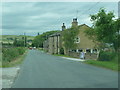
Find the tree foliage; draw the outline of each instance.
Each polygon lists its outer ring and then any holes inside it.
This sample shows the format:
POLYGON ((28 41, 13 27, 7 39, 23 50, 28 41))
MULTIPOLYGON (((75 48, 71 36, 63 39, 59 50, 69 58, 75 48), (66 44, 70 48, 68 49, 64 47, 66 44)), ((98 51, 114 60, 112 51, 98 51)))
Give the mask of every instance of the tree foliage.
POLYGON ((116 33, 113 38, 114 38, 113 44, 115 49, 116 50, 120 49, 120 18, 118 18, 114 23, 114 28, 116 31, 116 33))
POLYGON ((114 20, 114 16, 115 17, 113 12, 108 12, 108 13, 104 10, 106 9, 101 8, 98 13, 94 15, 89 15, 91 16, 91 20, 93 23, 92 29, 91 30, 87 30, 86 32, 93 40, 101 43, 102 45, 102 46, 107 43, 110 44, 112 44, 115 49, 115 50, 119 48, 118 45, 118 38, 120 34, 118 33, 120 29, 120 19, 114 20))
POLYGON ((33 41, 32 40, 32 45, 36 47, 43 47, 43 42, 48 39, 48 36, 57 32, 61 32, 57 30, 55 31, 49 31, 35 37, 33 41))
POLYGON ((27 46, 27 37, 25 36, 23 37, 21 38, 23 39, 19 39, 15 38, 13 44, 15 46, 20 47, 27 46))
POLYGON ((63 31, 62 32, 62 40, 64 44, 65 49, 68 51, 72 49, 75 49, 77 45, 76 46, 75 39, 78 34, 78 27, 72 27, 63 31))

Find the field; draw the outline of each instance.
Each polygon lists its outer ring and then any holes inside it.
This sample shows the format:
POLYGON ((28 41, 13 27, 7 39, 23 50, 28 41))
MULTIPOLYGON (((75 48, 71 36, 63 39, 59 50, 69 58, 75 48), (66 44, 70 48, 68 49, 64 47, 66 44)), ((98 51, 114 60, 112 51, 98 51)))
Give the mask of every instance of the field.
MULTIPOLYGON (((7 43, 13 43, 13 42, 15 38, 22 39, 20 38, 24 37, 24 35, 0 35, 0 37, 3 37, 1 38, 0 38, 0 42, 7 43)), ((33 40, 35 36, 27 36, 27 40, 33 40)))

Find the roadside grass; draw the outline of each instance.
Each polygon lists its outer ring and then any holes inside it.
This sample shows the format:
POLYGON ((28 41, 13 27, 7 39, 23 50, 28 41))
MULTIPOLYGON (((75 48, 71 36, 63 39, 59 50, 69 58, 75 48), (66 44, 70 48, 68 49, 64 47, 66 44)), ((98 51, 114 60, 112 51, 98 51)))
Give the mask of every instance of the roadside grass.
MULTIPOLYGON (((91 60, 87 60, 83 63, 90 64, 96 66, 105 68, 110 69, 116 71, 120 70, 118 67, 118 63, 111 61, 101 61, 91 60)), ((119 66, 120 66, 120 65, 119 64, 119 66)))
POLYGON ((14 67, 18 65, 22 64, 23 61, 27 54, 28 50, 26 50, 26 52, 22 55, 19 56, 10 62, 2 62, 1 66, 0 67, 4 68, 9 67, 14 67))

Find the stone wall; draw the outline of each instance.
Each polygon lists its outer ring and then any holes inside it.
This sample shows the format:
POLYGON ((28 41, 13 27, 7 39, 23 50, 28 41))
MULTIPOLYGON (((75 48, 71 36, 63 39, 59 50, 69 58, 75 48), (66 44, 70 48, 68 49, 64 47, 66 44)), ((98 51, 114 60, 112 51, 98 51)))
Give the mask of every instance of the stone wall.
MULTIPOLYGON (((86 53, 85 55, 85 59, 88 60, 97 60, 97 54, 95 53, 90 54, 92 53, 86 53)), ((70 51, 69 56, 77 58, 80 58, 80 53, 78 52, 71 52, 70 51)))
POLYGON ((91 48, 91 49, 95 47, 95 43, 85 34, 85 31, 90 29, 91 28, 85 25, 84 25, 80 27, 79 28, 79 32, 78 36, 80 40, 80 42, 76 44, 79 45, 77 47, 78 49, 83 48, 84 49, 91 48))

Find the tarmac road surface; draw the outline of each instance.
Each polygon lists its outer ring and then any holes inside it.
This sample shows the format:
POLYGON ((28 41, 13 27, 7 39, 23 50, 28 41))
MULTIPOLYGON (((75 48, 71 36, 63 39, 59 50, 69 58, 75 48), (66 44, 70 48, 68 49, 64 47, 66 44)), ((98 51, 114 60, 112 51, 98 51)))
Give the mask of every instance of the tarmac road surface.
POLYGON ((118 73, 114 71, 106 69, 93 66, 82 63, 84 62, 78 61, 74 61, 63 58, 56 56, 50 55, 40 51, 36 50, 30 50, 22 65, 21 66, 20 71, 15 81, 12 86, 12 88, 118 88, 118 73))

